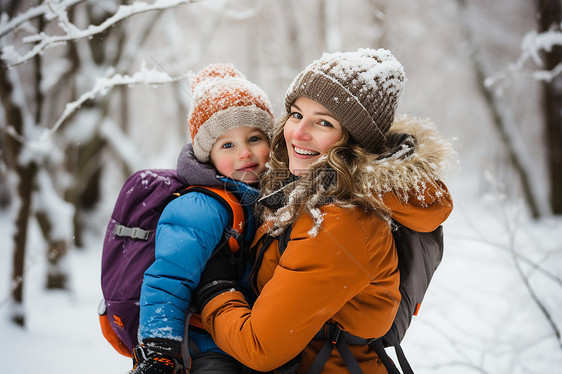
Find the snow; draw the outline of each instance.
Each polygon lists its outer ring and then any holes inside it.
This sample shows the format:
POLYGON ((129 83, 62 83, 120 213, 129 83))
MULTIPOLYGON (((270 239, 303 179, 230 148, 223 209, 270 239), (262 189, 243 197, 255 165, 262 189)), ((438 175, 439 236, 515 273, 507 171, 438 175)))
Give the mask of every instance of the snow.
MULTIPOLYGON (((544 66, 543 60, 540 55, 544 51, 550 52, 555 45, 562 45, 562 32, 558 30, 550 30, 540 33, 534 30, 527 32, 521 43, 521 54, 515 63, 510 64, 506 69, 485 80, 486 87, 494 87, 501 92, 504 81, 508 81, 513 75, 521 72, 526 64, 531 61, 538 67, 544 66)), ((562 62, 549 71, 541 70, 537 70, 532 73, 535 79, 543 81, 550 81, 556 76, 562 72, 562 62)))
MULTIPOLYGON (((23 329, 9 322, 10 304, 7 304, 9 284, 11 273, 11 246, 5 245, 0 246, 0 257, 6 260, 0 261, 0 328, 3 337, 0 342, 1 372, 6 373, 60 373, 77 372, 86 374, 113 373, 125 373, 132 367, 131 360, 115 352, 102 335, 97 316, 97 307, 101 299, 100 279, 101 259, 101 240, 104 238, 99 235, 87 239, 89 247, 83 250, 75 250, 68 253, 67 265, 72 271, 70 281, 70 291, 44 291, 46 269, 44 249, 40 244, 38 228, 32 227, 31 241, 26 259, 25 284, 25 308, 28 325, 23 329)), ((11 225, 7 214, 0 214, 0 237, 5 238, 10 237, 9 229, 11 225)))
POLYGON ((342 53, 338 52, 329 54, 325 53, 322 57, 323 64, 318 67, 318 63, 311 64, 310 69, 318 68, 326 72, 344 82, 348 81, 350 77, 357 76, 357 80, 353 80, 353 85, 360 87, 366 91, 370 86, 372 90, 377 90, 377 85, 382 83, 384 89, 397 95, 402 91, 404 83, 402 78, 404 74, 403 66, 394 58, 390 51, 383 49, 374 50, 370 49, 359 49, 355 52, 342 53))
MULTIPOLYGON (((531 221, 519 205, 505 200, 501 194, 484 196, 480 201, 473 201, 457 195, 454 212, 445 225, 445 257, 435 275, 418 316, 414 319, 403 343, 407 355, 417 373, 438 373, 472 374, 480 365, 490 373, 527 373, 556 374, 562 366, 560 347, 546 319, 532 299, 514 264, 516 258, 531 286, 545 305, 558 325, 562 325, 562 285, 560 281, 562 274, 562 218, 531 221), (529 261, 539 266, 528 266, 529 261)), ((67 372, 72 368, 79 368, 79 373, 126 373, 131 367, 130 360, 116 353, 102 336, 97 317, 97 308, 101 297, 100 282, 101 247, 102 236, 98 229, 89 233, 86 249, 70 251, 67 266, 72 269, 69 292, 45 292, 43 286, 46 270, 37 227, 32 227, 26 271, 25 307, 28 323, 24 330, 8 322, 7 294, 10 272, 10 261, 2 261, 0 269, 0 328, 5 338, 0 340, 3 373, 30 373, 39 371, 44 374, 67 372)), ((6 213, 0 216, 0 237, 9 237, 11 224, 6 213)), ((0 258, 10 259, 9 246, 1 246, 0 258)), ((455 192, 454 180, 450 186, 455 192)))
POLYGON ((100 128, 100 133, 111 147, 114 152, 116 152, 129 168, 131 170, 139 170, 143 168, 143 165, 146 165, 146 160, 136 150, 137 146, 123 131, 113 120, 106 118, 103 122, 100 128))
POLYGON ((38 172, 37 180, 43 187, 38 194, 36 199, 34 200, 35 210, 50 216, 49 222, 57 222, 57 225, 52 225, 50 235, 53 240, 64 240, 73 236, 73 221, 75 210, 73 205, 65 201, 57 194, 50 177, 46 171, 43 169, 38 172))
MULTIPOLYGON (((26 22, 42 14, 44 14, 47 18, 51 18, 53 12, 57 13, 61 10, 71 6, 83 0, 71 0, 69 1, 55 1, 48 4, 41 4, 28 10, 23 13, 16 16, 9 21, 2 19, 2 23, 0 25, 0 37, 5 35, 13 29, 19 27, 26 22)), ((7 14, 2 13, 2 17, 7 19, 7 14)))

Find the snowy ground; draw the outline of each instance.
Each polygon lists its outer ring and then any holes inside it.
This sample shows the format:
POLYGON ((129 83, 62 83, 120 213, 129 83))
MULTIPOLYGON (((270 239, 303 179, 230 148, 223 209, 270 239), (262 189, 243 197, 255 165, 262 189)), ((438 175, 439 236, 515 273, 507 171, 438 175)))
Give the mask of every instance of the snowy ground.
MULTIPOLYGON (((76 250, 70 253, 67 265, 72 271, 70 292, 44 292, 44 287, 46 267, 43 253, 32 240, 26 261, 25 308, 28 325, 23 329, 7 321, 9 306, 5 302, 11 271, 11 254, 7 251, 10 246, 3 244, 0 249, 0 255, 2 259, 0 271, 0 330, 2 334, 0 341, 0 373, 13 374, 24 374, 39 373, 43 374, 68 373, 94 374, 107 373, 127 373, 132 366, 131 360, 115 352, 102 335, 97 316, 97 307, 102 296, 100 285, 101 250, 101 239, 97 238, 89 241, 90 247, 84 250, 76 250)), ((3 243, 9 244, 9 236, 5 231, 11 225, 6 222, 5 216, 0 215, 0 234, 3 243)))
MULTIPOLYGON (((558 278, 554 279, 537 268, 521 265, 523 273, 528 275, 529 282, 550 313, 557 326, 562 326, 562 220, 549 219, 534 223, 517 213, 517 208, 507 208, 492 197, 476 202, 457 201, 453 215, 446 224, 446 252, 443 264, 436 274, 428 295, 403 344, 407 354, 417 373, 484 373, 505 374, 530 373, 553 374, 562 371, 562 349, 546 319, 531 296, 515 266, 512 248, 528 260, 536 261, 558 278)), ((2 373, 126 373, 130 368, 130 360, 113 351, 100 332, 96 311, 101 296, 100 277, 101 237, 90 238, 88 248, 71 252, 67 264, 72 271, 71 292, 45 292, 42 287, 45 275, 45 265, 42 251, 32 236, 27 262, 25 298, 28 325, 24 330, 8 322, 7 285, 10 275, 11 255, 8 251, 10 234, 6 214, 0 214, 0 234, 2 238, 0 278, 0 368, 2 373)))

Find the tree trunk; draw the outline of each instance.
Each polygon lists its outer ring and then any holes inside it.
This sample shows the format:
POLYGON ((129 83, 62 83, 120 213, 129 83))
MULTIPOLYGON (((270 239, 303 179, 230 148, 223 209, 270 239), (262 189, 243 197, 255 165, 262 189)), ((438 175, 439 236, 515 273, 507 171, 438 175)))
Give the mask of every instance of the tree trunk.
MULTIPOLYGON (((539 218, 541 214, 535 194, 532 187, 532 182, 528 173, 510 135, 509 128, 510 125, 501 114, 497 100, 491 88, 485 85, 486 74, 482 63, 477 56, 476 49, 471 30, 465 14, 461 14, 463 23, 462 28, 467 40, 470 44, 471 52, 471 60, 477 81, 478 87, 487 106, 490 111, 493 123, 507 151, 511 164, 518 176, 524 197, 531 215, 535 219, 539 218)), ((461 12, 465 12, 467 0, 458 0, 461 12)))
MULTIPOLYGON (((36 164, 32 163, 21 165, 18 160, 22 147, 20 140, 15 138, 12 134, 4 133, 4 157, 9 170, 14 171, 18 180, 17 192, 20 203, 15 223, 15 230, 13 238, 14 249, 13 256, 12 281, 13 281, 12 294, 14 305, 13 320, 17 325, 25 326, 25 318, 23 307, 24 264, 27 240, 28 223, 31 209, 32 190, 37 169, 36 164)), ((0 61, 0 99, 4 108, 5 121, 6 125, 11 127, 16 134, 22 134, 23 126, 23 117, 21 111, 11 100, 13 87, 8 77, 8 68, 0 61)))
POLYGON ((101 155, 103 150, 106 145, 106 141, 99 136, 96 135, 77 146, 68 147, 66 151, 67 155, 71 155, 68 159, 68 168, 74 181, 64 194, 65 200, 71 203, 75 209, 73 225, 74 225, 74 242, 77 248, 82 248, 84 245, 83 236, 85 220, 83 214, 94 208, 99 201, 101 196, 101 180, 103 169, 103 165, 101 161, 101 155))
MULTIPOLYGON (((550 200, 552 212, 557 215, 562 215, 562 74, 559 74, 550 81, 544 83, 543 88, 543 93, 546 127, 546 140, 548 163, 550 178, 550 200)), ((562 6, 560 0, 538 0, 539 26, 539 32, 544 32, 555 26, 559 31, 562 18, 562 6)), ((545 52, 545 70, 551 70, 562 62, 562 46, 556 44, 550 52, 545 52)))
POLYGON ((48 265, 45 285, 47 289, 66 289, 67 285, 68 277, 66 270, 61 268, 60 262, 68 250, 68 242, 62 239, 57 239, 53 237, 52 232, 53 225, 47 213, 39 210, 36 214, 37 221, 47 244, 47 255, 48 265))
MULTIPOLYGON (((68 276, 61 268, 59 263, 61 259, 67 252, 68 245, 65 240, 52 238, 52 228, 54 223, 49 220, 49 215, 44 212, 37 212, 36 216, 44 238, 47 244, 47 254, 48 266, 46 278, 46 289, 66 289, 68 276)), ((40 124, 44 114, 43 109, 44 97, 41 86, 43 80, 42 67, 43 59, 40 54, 34 59, 35 69, 35 102, 36 106, 35 119, 35 123, 40 124)), ((38 17, 38 26, 39 30, 43 31, 45 27, 45 21, 44 17, 38 17)), ((42 189, 42 186, 37 187, 42 189)))
POLYGON ((13 237, 14 241, 12 280, 13 286, 12 291, 12 295, 15 306, 11 319, 18 325, 25 326, 25 315, 23 307, 24 273, 28 226, 31 210, 31 203, 33 186, 37 170, 36 164, 32 163, 26 166, 17 166, 16 171, 19 178, 18 195, 21 205, 20 205, 16 221, 16 229, 13 237))

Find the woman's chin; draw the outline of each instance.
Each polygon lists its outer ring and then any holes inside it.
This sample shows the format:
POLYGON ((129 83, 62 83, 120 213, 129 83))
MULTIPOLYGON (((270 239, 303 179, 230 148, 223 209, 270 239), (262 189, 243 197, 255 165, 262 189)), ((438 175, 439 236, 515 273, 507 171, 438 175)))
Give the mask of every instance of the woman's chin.
POLYGON ((292 168, 291 167, 289 168, 291 173, 292 174, 299 177, 304 175, 306 172, 308 168, 308 164, 307 166, 303 166, 292 168))

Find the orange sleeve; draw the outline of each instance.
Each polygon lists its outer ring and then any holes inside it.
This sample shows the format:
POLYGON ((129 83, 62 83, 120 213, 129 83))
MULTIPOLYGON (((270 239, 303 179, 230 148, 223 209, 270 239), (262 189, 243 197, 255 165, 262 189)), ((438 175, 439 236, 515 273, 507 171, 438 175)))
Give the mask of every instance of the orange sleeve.
POLYGON ((407 202, 402 201, 396 194, 392 192, 386 193, 383 197, 383 202, 392 212, 392 218, 408 228, 422 232, 430 232, 434 230, 447 219, 453 208, 453 203, 452 198, 446 186, 441 182, 437 182, 437 186, 432 185, 428 185, 421 195, 416 195, 416 192, 410 195, 407 202))
MULTIPOLYGON (((368 237, 370 248, 382 248, 380 256, 367 250, 367 237, 360 224, 344 209, 333 207, 322 207, 324 220, 317 236, 311 238, 308 232, 312 226, 312 220, 308 217, 301 217, 294 225, 289 243, 272 277, 263 288, 252 309, 249 308, 240 292, 227 292, 216 297, 207 304, 202 313, 203 323, 219 347, 244 364, 256 370, 269 371, 281 366, 301 352, 325 323, 347 303, 382 274, 390 274, 389 269, 396 266, 395 258, 385 259, 393 245, 388 243, 390 235, 388 224, 379 220, 377 235, 368 237)), ((370 315, 371 319, 381 317, 381 325, 392 323, 395 310, 383 316, 370 315)))

